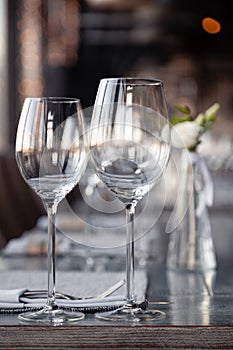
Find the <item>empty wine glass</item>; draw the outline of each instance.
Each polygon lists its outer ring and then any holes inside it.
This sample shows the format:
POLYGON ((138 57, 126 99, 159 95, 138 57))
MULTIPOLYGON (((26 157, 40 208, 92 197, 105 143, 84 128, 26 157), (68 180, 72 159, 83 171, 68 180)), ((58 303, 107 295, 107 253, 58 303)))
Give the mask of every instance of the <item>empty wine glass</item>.
POLYGON ((84 317, 83 313, 77 313, 65 311, 61 309, 57 306, 55 292, 55 236, 56 232, 55 219, 58 204, 74 187, 78 182, 86 166, 86 149, 84 133, 84 127, 81 107, 79 99, 69 98, 62 98, 45 97, 41 98, 26 98, 24 102, 18 126, 16 140, 16 158, 18 166, 22 176, 30 187, 41 197, 48 214, 48 295, 47 302, 43 309, 35 312, 28 312, 19 315, 19 319, 25 321, 31 321, 46 322, 54 324, 59 324, 78 320, 84 317))
POLYGON ((123 307, 109 312, 97 313, 95 317, 106 320, 123 320, 136 322, 141 320, 148 321, 163 317, 163 313, 157 310, 142 309, 136 299, 134 281, 134 218, 136 205, 152 188, 161 177, 169 160, 170 148, 169 125, 167 107, 163 85, 162 81, 156 80, 125 78, 112 78, 101 80, 98 90, 94 107, 90 129, 90 156, 98 176, 104 183, 118 198, 124 204, 126 216, 126 302, 123 307))

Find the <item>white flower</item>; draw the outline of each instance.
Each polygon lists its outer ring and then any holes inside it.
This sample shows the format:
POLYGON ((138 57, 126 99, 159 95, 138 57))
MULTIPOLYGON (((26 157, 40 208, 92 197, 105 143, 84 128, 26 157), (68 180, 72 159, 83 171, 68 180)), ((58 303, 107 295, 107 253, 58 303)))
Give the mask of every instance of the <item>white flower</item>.
POLYGON ((171 132, 171 145, 177 148, 185 148, 189 149, 196 146, 198 142, 203 128, 195 122, 193 121, 184 121, 186 122, 179 123, 172 127, 171 132))

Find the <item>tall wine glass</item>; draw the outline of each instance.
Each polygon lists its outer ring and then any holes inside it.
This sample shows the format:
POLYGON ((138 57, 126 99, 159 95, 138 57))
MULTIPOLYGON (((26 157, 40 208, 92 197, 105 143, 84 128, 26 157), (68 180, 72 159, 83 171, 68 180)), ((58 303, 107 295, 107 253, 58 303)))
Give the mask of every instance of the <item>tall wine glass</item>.
POLYGON ((48 293, 47 302, 43 309, 35 312, 28 312, 19 315, 19 319, 25 321, 31 321, 46 322, 54 324, 59 324, 78 320, 84 317, 83 313, 66 312, 59 308, 56 303, 55 280, 55 237, 56 233, 55 218, 58 204, 74 187, 78 182, 86 166, 86 146, 84 140, 84 127, 81 107, 79 99, 69 98, 62 98, 44 97, 42 98, 26 98, 24 102, 18 126, 16 140, 16 158, 18 166, 22 176, 28 184, 41 198, 47 211, 48 217, 48 293))
POLYGON ((90 156, 98 176, 104 183, 118 198, 124 204, 126 216, 126 304, 117 310, 95 314, 97 318, 106 320, 149 321, 159 318, 165 314, 156 310, 141 309, 137 302, 135 294, 134 279, 134 218, 136 205, 155 184, 161 177, 168 162, 170 151, 168 113, 163 84, 160 80, 152 80, 128 78, 101 79, 94 106, 90 130, 90 156), (163 131, 167 129, 167 134, 163 131))

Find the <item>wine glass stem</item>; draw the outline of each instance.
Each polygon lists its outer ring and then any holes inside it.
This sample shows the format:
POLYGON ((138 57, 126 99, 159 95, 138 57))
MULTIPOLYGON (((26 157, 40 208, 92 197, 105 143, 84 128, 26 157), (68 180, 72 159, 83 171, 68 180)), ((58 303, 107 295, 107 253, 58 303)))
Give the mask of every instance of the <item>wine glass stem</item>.
POLYGON ((55 260, 56 256, 55 249, 56 230, 55 221, 57 209, 57 204, 53 203, 46 203, 47 212, 48 216, 48 290, 47 305, 48 307, 52 307, 56 305, 55 300, 55 260))
POLYGON ((128 204, 125 209, 126 213, 126 293, 127 305, 131 305, 135 304, 135 297, 134 292, 135 294, 134 275, 134 223, 135 209, 135 205, 133 204, 128 204))

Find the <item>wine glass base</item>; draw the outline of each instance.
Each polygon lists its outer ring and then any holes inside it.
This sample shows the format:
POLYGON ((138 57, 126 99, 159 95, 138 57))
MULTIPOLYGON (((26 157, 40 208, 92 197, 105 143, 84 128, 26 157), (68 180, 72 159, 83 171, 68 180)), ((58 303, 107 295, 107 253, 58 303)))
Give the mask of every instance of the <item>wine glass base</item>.
POLYGON ((155 321, 160 319, 165 318, 165 313, 161 311, 157 310, 145 309, 145 310, 138 306, 129 306, 127 305, 112 311, 95 313, 95 316, 97 319, 109 321, 117 321, 138 322, 146 322, 155 321))
POLYGON ((58 308, 54 309, 46 306, 46 307, 41 310, 32 312, 28 312, 24 313, 18 315, 18 319, 23 322, 38 323, 52 324, 53 325, 64 324, 78 321, 84 319, 85 315, 83 313, 79 312, 66 311, 58 308))

